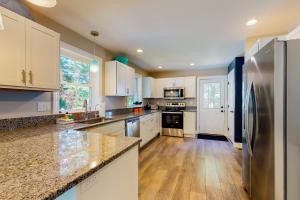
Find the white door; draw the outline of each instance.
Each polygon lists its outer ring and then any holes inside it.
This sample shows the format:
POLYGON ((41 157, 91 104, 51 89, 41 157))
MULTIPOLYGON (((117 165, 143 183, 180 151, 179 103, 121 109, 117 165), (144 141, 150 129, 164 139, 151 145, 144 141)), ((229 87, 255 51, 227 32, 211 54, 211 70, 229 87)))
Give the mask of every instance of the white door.
POLYGON ((3 20, 4 30, 0 30, 0 71, 1 69, 0 78, 0 85, 13 86, 26 86, 26 77, 25 54, 26 56, 25 49, 25 19, 22 17, 12 12, 5 9, 0 6, 0 14, 3 20))
POLYGON ((235 75, 235 70, 233 69, 228 75, 228 135, 231 141, 234 142, 234 121, 235 113, 234 115, 235 109, 235 78, 234 73, 235 75))
POLYGON ((200 133, 216 135, 225 135, 225 86, 226 78, 217 78, 215 79, 204 79, 200 81, 200 93, 199 106, 200 110, 199 115, 199 127, 200 133))
POLYGON ((59 44, 60 38, 59 34, 36 23, 31 21, 26 21, 27 31, 27 38, 26 42, 27 46, 26 56, 27 68, 27 72, 28 86, 30 87, 50 89, 59 89, 59 59, 60 49, 59 44))

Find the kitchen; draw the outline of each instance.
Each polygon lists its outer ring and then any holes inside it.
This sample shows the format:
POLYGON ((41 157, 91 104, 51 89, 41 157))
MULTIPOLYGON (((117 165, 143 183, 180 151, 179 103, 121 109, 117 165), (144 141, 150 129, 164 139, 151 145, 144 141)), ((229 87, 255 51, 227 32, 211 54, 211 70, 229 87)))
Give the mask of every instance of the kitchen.
POLYGON ((60 200, 87 199, 251 199, 259 200, 268 199, 299 199, 299 155, 299 141, 296 105, 300 95, 294 86, 297 82, 298 45, 300 17, 298 13, 299 3, 291 0, 284 2, 246 2, 247 6, 234 2, 194 2, 184 3, 167 1, 161 2, 128 2, 91 1, 87 3, 76 1, 34 0, 0 0, 0 152, 0 199, 56 199, 60 200), (229 16, 225 10, 206 11, 215 8, 215 3, 233 12, 229 16), (181 13, 182 9, 194 11, 186 15, 181 13), (268 73, 263 71, 270 66, 274 66, 268 73), (122 21, 115 13, 123 13, 122 21), (267 18, 264 12, 265 8, 269 10, 267 18), (157 10, 157 16, 151 9, 157 10), (193 25, 199 21, 199 27, 193 25), (259 135, 263 132, 272 133, 259 135))

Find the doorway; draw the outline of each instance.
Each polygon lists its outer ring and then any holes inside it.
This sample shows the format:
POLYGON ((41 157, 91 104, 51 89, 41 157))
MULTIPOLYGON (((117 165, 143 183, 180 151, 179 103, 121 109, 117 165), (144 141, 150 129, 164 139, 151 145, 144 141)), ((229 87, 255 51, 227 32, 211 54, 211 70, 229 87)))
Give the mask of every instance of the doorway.
POLYGON ((213 77, 200 77, 197 82, 198 86, 198 96, 197 100, 198 108, 198 129, 200 134, 217 135, 223 135, 227 137, 227 129, 226 131, 227 125, 227 85, 226 87, 227 80, 227 76, 215 76, 213 77))

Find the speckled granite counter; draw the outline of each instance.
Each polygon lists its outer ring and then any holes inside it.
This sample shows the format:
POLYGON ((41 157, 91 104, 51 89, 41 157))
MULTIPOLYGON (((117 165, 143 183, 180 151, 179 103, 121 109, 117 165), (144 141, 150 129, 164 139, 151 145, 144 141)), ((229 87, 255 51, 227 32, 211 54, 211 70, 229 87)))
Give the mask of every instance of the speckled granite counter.
POLYGON ((106 165, 133 147, 139 144, 140 138, 132 138, 79 131, 73 130, 73 128, 81 128, 85 126, 81 124, 75 124, 73 125, 49 125, 33 128, 29 128, 0 134, 0 199, 11 200, 18 200, 53 199, 106 165))

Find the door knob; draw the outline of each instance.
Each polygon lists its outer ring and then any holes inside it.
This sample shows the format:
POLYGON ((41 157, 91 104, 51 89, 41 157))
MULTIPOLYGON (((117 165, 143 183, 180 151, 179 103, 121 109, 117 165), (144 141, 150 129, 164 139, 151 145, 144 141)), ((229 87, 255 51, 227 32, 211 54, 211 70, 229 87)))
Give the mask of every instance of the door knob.
POLYGON ((221 110, 222 114, 224 111, 225 110, 221 110))

